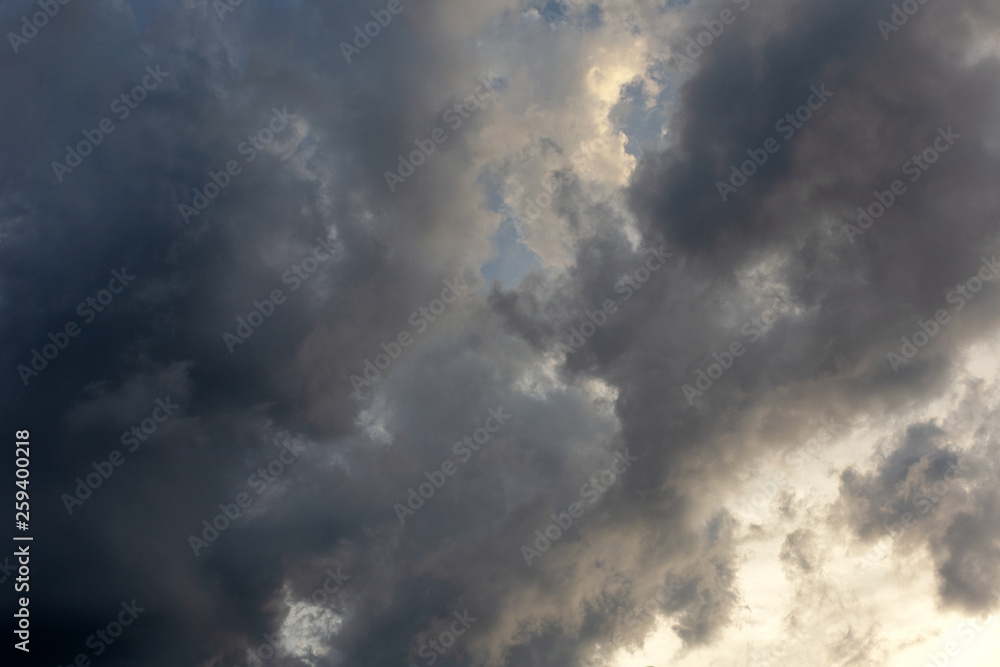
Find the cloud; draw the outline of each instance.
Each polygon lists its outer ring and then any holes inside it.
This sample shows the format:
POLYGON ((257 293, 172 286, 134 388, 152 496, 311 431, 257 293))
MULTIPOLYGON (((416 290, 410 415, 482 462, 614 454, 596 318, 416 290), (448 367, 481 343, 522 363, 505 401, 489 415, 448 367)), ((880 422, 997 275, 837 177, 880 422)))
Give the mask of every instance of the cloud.
MULTIPOLYGON (((952 8, 929 3, 886 43, 876 27, 892 4, 790 0, 751 4, 682 77, 669 58, 730 1, 692 7, 676 3, 408 3, 349 64, 340 47, 385 4, 244 3, 221 20, 208 0, 178 4, 106 2, 67 4, 23 50, 0 52, 4 137, 0 160, 0 295, 5 421, 31 430, 38 551, 34 608, 38 659, 71 663, 94 628, 106 626, 122 600, 135 598, 149 609, 107 658, 149 664, 244 664, 269 633, 289 638, 294 649, 268 659, 274 666, 421 663, 457 612, 479 619, 438 664, 576 665, 607 645, 636 649, 663 630, 679 661, 729 649, 746 607, 747 535, 782 534, 773 560, 794 588, 784 625, 820 628, 828 664, 881 664, 888 644, 876 613, 834 584, 825 548, 842 532, 869 548, 909 510, 915 518, 892 542, 893 558, 927 558, 937 575, 939 602, 972 614, 996 608, 988 591, 999 586, 995 448, 991 433, 993 396, 914 418, 959 383, 965 353, 997 329, 997 294, 987 285, 897 374, 885 358, 975 272, 997 241, 996 6, 983 0, 952 8), (813 436, 822 417, 895 432, 875 458, 842 466, 829 508, 800 488, 781 493, 786 520, 816 519, 808 529, 745 526, 724 511, 724 499, 774 456, 813 436), (181 413, 70 517, 57 499, 167 393, 183 406, 181 413), (25 387, 16 373, 124 264, 136 282, 25 387), (962 136, 869 231, 852 243, 842 229, 936 137, 941 126, 962 136), (518 551, 626 447, 637 459, 530 569, 518 551), (513 418, 402 526, 393 509, 501 405, 513 418), (170 73, 61 183, 52 169, 154 65, 170 73), (499 225, 512 219, 538 265, 514 284, 482 279, 499 225), (187 540, 242 492, 253 505, 195 558, 187 540), (724 202, 716 184, 774 135, 781 148, 724 202), (694 405, 681 389, 737 341, 747 349, 694 405), (438 127, 449 137, 391 192, 383 176, 438 127), (403 332, 413 339, 362 392, 350 381, 403 332), (825 84, 832 96, 786 139, 775 126, 825 84), (242 168, 197 216, 180 213, 232 159, 242 168), (309 598, 336 564, 352 577, 325 610, 310 607, 309 598), (446 114, 485 81, 496 95, 455 127, 446 114), (256 491, 270 464, 290 439, 307 447, 301 458, 256 491), (566 340, 610 299, 617 309, 570 355, 566 340), (275 112, 286 108, 295 118, 265 146, 253 146, 275 112), (468 283, 469 294, 435 313, 444 280, 468 283), (285 301, 257 325, 249 315, 278 290, 285 301), (226 340, 242 318, 255 328, 231 355, 226 340), (642 280, 652 250, 672 253, 642 280), (336 250, 309 270, 320 240, 336 250), (843 623, 843 609, 866 610, 856 623, 843 623), (788 304, 771 320, 765 314, 780 297, 788 304), (949 466, 969 463, 955 483, 949 466)), ((0 11, 0 25, 17 25, 26 5, 0 11)))

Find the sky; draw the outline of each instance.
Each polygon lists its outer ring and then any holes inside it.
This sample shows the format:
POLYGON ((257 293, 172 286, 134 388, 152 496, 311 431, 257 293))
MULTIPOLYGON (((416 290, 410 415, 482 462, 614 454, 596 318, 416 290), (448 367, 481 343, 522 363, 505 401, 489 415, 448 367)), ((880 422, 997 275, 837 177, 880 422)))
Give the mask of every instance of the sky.
POLYGON ((0 587, 9 665, 303 667, 862 667, 995 666, 1000 654, 1000 6, 991 0, 705 0, 534 0, 318 2, 314 0, 16 0, 0 3, 0 369, 5 446, 0 587))

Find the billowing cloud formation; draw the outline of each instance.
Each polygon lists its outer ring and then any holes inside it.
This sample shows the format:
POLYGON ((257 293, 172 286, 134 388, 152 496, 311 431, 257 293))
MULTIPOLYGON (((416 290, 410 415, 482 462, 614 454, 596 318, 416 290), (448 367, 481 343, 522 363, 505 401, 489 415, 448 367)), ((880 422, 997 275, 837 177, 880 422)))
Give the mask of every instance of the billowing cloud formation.
POLYGON ((833 544, 934 573, 933 605, 978 619, 996 609, 1000 581, 993 358, 987 350, 997 321, 999 7, 985 0, 952 5, 820 0, 718 0, 700 4, 624 2, 349 3, 108 0, 64 5, 32 33, 33 4, 5 5, 0 23, 18 35, 0 57, 3 88, 0 206, 5 424, 32 431, 32 660, 69 664, 76 658, 155 665, 612 665, 627 651, 661 639, 678 664, 745 659, 738 628, 773 621, 771 659, 823 655, 828 664, 883 664, 919 641, 886 628, 877 605, 838 583, 833 544), (787 457, 831 421, 844 425, 816 482, 787 457), (757 548, 775 543, 769 586, 790 585, 779 619, 755 609, 757 548), (753 483, 780 521, 730 512, 735 497, 753 483), (117 619, 123 602, 144 609, 118 638, 90 638, 117 619))

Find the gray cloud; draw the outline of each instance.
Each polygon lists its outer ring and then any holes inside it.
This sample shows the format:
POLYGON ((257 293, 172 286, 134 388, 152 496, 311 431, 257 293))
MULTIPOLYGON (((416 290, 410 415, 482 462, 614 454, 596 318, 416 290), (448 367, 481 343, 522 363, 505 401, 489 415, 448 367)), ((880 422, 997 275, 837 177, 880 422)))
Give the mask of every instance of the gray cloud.
MULTIPOLYGON (((660 11, 609 0, 546 21, 544 6, 499 2, 459 8, 438 2, 411 3, 349 64, 338 46, 384 4, 244 3, 221 22, 207 1, 174 4, 109 2, 68 4, 21 52, 0 51, 4 131, 0 144, 0 297, 6 421, 32 431, 38 582, 32 602, 39 659, 68 664, 123 599, 139 599, 148 609, 106 659, 151 664, 244 664, 265 633, 288 632, 298 649, 271 659, 272 665, 377 665, 425 661, 420 651, 456 610, 479 619, 437 664, 576 665, 619 632, 618 644, 639 647, 656 623, 627 616, 671 579, 680 587, 656 608, 687 651, 716 643, 741 612, 740 539, 716 503, 758 459, 811 437, 821 416, 876 420, 933 400, 953 384, 961 351, 996 328, 996 294, 986 287, 898 374, 885 359, 996 246, 996 56, 968 61, 967 45, 984 41, 973 25, 998 27, 998 9, 984 0, 953 8, 929 4, 886 43, 875 25, 892 3, 786 1, 756 6, 697 60, 697 73, 679 83, 662 62, 702 18, 671 2, 660 11), (535 195, 560 168, 575 174, 523 239, 547 263, 516 284, 486 283, 476 273, 498 250, 490 240, 515 193, 535 195), (183 405, 182 413, 125 463, 78 513, 68 517, 59 496, 165 393, 183 405), (870 230, 850 244, 842 228, 941 128, 953 127, 962 137, 870 230), (526 567, 518 548, 581 495, 581 487, 624 447, 639 458, 532 568, 526 567), (15 370, 41 348, 122 265, 135 269, 136 282, 25 387, 15 370), (513 418, 403 526, 392 509, 500 405, 513 418), (716 185, 821 83, 835 94, 736 194, 721 202, 716 185), (51 166, 156 64, 171 74, 60 184, 51 166), (464 119, 406 183, 390 193, 383 176, 485 78, 498 90, 495 102, 464 119), (573 143, 597 115, 638 157, 623 189, 614 182, 629 156, 610 141, 603 158, 572 164, 573 143), (243 491, 254 503, 196 558, 187 539, 243 491), (306 603, 336 563, 352 576, 327 609, 295 623, 287 602, 306 603), (736 340, 747 348, 693 406, 681 390, 736 340), (249 480, 291 438, 309 444, 301 459, 258 494, 249 480), (414 339, 371 386, 357 393, 350 379, 404 331, 414 339), (278 288, 286 299, 231 355, 223 338, 278 288), (188 223, 179 211, 231 159, 243 170, 188 223), (238 146, 286 106, 294 121, 250 161, 238 146), (610 298, 618 308, 573 355, 556 348, 610 298), (471 292, 419 326, 413 317, 459 275, 471 292), (640 75, 592 109, 574 104, 635 63, 640 75), (304 263, 320 238, 338 249, 296 288, 285 272, 304 263), (779 296, 793 304, 755 336, 742 330, 779 296), (623 288, 661 243, 674 254, 644 282, 623 288), (649 42, 642 57, 629 55, 638 35, 649 42)), ((845 469, 827 524, 867 542, 966 457, 976 467, 937 510, 903 533, 894 549, 926 549, 940 578, 940 601, 974 613, 994 607, 986 589, 999 585, 992 440, 970 453, 949 440, 946 425, 920 421, 890 444, 871 470, 845 469)), ((872 623, 827 638, 831 664, 870 664, 882 654, 872 623)), ((816 536, 789 532, 779 557, 789 579, 806 579, 823 567, 816 536)), ((0 11, 0 25, 17 25, 29 3, 0 11)))

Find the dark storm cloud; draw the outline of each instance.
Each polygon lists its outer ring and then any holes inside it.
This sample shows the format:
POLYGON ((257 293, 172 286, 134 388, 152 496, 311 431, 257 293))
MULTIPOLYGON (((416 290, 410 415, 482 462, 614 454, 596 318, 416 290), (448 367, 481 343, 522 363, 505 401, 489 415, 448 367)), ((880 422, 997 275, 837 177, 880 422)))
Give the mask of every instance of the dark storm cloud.
MULTIPOLYGON (((995 475, 996 442, 990 437, 972 444, 967 453, 959 454, 939 425, 923 423, 910 426, 898 443, 890 443, 871 473, 861 473, 852 467, 841 474, 840 497, 834 511, 860 539, 871 546, 888 537, 890 545, 870 547, 862 562, 863 566, 884 561, 888 556, 917 550, 929 554, 937 575, 941 603, 974 613, 994 609, 1000 600, 1000 535, 997 531, 998 508, 995 475)), ((975 430, 979 435, 992 431, 997 416, 988 413, 975 430)))
MULTIPOLYGON (((995 58, 964 64, 957 50, 938 46, 968 39, 967 16, 995 26, 997 10, 986 2, 964 6, 961 16, 930 5, 887 44, 881 39, 875 20, 892 12, 889 4, 788 2, 757 7, 740 28, 729 31, 699 60, 700 71, 682 87, 680 111, 671 130, 675 143, 663 153, 645 155, 632 181, 631 200, 650 239, 662 236, 678 254, 675 275, 655 277, 637 293, 632 306, 565 361, 570 370, 595 374, 620 389, 617 408, 626 442, 643 452, 647 464, 629 487, 648 503, 672 483, 671 467, 691 460, 695 447, 709 452, 728 442, 727 456, 754 456, 753 450, 734 451, 726 436, 766 415, 766 434, 780 443, 803 437, 803 413, 819 419, 826 409, 862 416, 935 395, 951 380, 953 356, 962 344, 992 330, 995 293, 983 290, 979 309, 971 306, 897 377, 885 357, 924 320, 946 304, 946 293, 975 274, 984 251, 995 247, 998 203, 990 181, 999 164, 990 138, 995 132, 996 88, 986 82, 998 72, 995 58), (723 203, 715 184, 777 132, 774 125, 824 84, 833 95, 738 192, 723 203), (749 348, 692 409, 681 403, 679 387, 737 340, 749 348), (851 245, 842 227, 896 179, 905 180, 908 191, 869 233, 851 245), (750 347, 739 324, 760 313, 781 287, 787 285, 795 307, 750 347), (949 127, 962 136, 917 182, 901 170, 949 127), (752 267, 769 269, 770 288, 745 281, 752 267)), ((577 263, 558 302, 570 313, 595 306, 626 265, 626 244, 606 233, 581 240, 577 263), (588 278, 606 271, 604 281, 588 278)), ((512 328, 534 342, 550 323, 527 321, 531 297, 507 292, 494 298, 512 328)), ((549 337, 550 349, 565 339, 573 317, 568 314, 549 337)), ((707 476, 725 478, 726 469, 717 461, 707 476)))
POLYGON ((886 527, 909 512, 912 518, 927 515, 948 491, 956 491, 964 474, 970 470, 969 464, 960 460, 958 454, 945 442, 945 433, 934 424, 917 424, 908 428, 902 443, 891 451, 879 465, 876 473, 867 476, 850 467, 841 474, 841 493, 851 504, 846 508, 849 523, 860 538, 869 541, 886 533, 886 527))
MULTIPOLYGON (((249 475, 279 451, 271 444, 290 428, 332 439, 352 433, 355 407, 347 377, 378 349, 374 340, 406 328, 411 309, 439 293, 442 279, 455 277, 454 267, 428 263, 402 239, 394 250, 384 239, 428 232, 430 216, 404 220, 383 197, 382 171, 453 94, 439 87, 420 100, 413 94, 424 86, 407 52, 426 50, 418 42, 383 38, 352 69, 335 63, 337 39, 349 37, 351 21, 365 19, 367 8, 243 7, 221 26, 208 4, 164 10, 139 34, 121 5, 72 5, 22 53, 4 53, 4 232, 4 362, 13 379, 5 384, 5 404, 45 447, 51 466, 36 487, 35 511, 80 549, 72 567, 64 567, 67 554, 39 544, 35 563, 37 626, 56 629, 62 641, 35 645, 36 658, 72 661, 89 633, 122 598, 137 596, 151 609, 125 640, 146 664, 245 659, 241 647, 277 625, 268 611, 285 567, 272 539, 244 538, 241 524, 222 534, 217 550, 196 561, 186 539, 245 487, 249 475), (117 447, 123 430, 149 416, 158 396, 182 400, 183 418, 155 435, 69 517, 59 497, 117 447), (295 372, 298 348, 308 351, 310 330, 336 321, 336 350, 323 383, 295 372), (25 388, 15 370, 70 320, 83 329, 25 388), (188 227, 177 209, 233 158, 244 168, 188 227), (230 355, 222 338, 277 288, 288 298, 249 340, 230 355), (77 304, 96 293, 123 264, 137 275, 134 284, 89 324, 76 311, 77 304), (51 166, 107 116, 117 126, 60 184, 51 166), (248 161, 237 147, 267 124, 275 106, 303 122, 277 134, 271 152, 248 161), (331 230, 341 253, 294 292, 283 271, 301 263, 331 230), (111 104, 158 64, 170 76, 120 122, 111 104), (323 178, 304 177, 293 154, 307 128, 325 148, 310 166, 323 178), (383 73, 378 83, 368 77, 373 66, 383 73)), ((373 511, 345 485, 342 504, 292 513, 308 526, 319 520, 328 527, 304 554, 356 536, 373 511)), ((473 66, 454 79, 473 87, 473 66)), ((367 503, 389 511, 391 500, 381 497, 367 503)), ((406 621, 416 627, 428 617, 422 610, 406 621)), ((323 481, 341 481, 335 467, 323 481)), ((415 630, 396 639, 403 648, 415 630)))
MULTIPOLYGON (((928 396, 947 381, 953 349, 995 324, 987 291, 899 376, 884 361, 898 338, 938 307, 951 283, 971 276, 994 236, 996 155, 982 138, 994 130, 996 60, 967 65, 940 44, 966 39, 958 13, 930 5, 886 45, 874 25, 888 4, 785 2, 758 7, 698 61, 700 70, 682 89, 671 149, 642 159, 629 192, 648 246, 677 253, 624 299, 623 279, 645 264, 649 250, 633 251, 613 202, 592 200, 583 186, 566 187, 554 208, 570 222, 577 261, 555 281, 538 274, 514 289, 484 289, 467 262, 488 252, 471 165, 491 108, 477 112, 402 186, 390 193, 383 175, 491 72, 489 58, 455 35, 456 25, 481 26, 489 9, 456 10, 428 0, 410 4, 348 64, 339 45, 385 5, 242 4, 221 21, 209 3, 146 4, 138 25, 124 3, 71 3, 19 53, 0 51, 3 132, 0 193, 5 421, 33 431, 36 526, 33 567, 34 659, 64 664, 84 652, 86 637, 133 597, 148 610, 108 653, 107 663, 233 665, 282 625, 284 595, 306 601, 337 563, 352 577, 332 604, 343 624, 317 644, 334 652, 315 664, 381 665, 423 661, 419 650, 465 609, 478 620, 438 664, 466 664, 470 656, 509 665, 575 665, 618 629, 624 645, 637 645, 653 623, 628 624, 620 610, 645 602, 673 576, 681 588, 659 608, 688 647, 710 643, 730 622, 739 603, 735 541, 722 523, 696 524, 709 511, 708 489, 723 488, 768 445, 808 437, 826 412, 865 413, 928 396), (746 269, 767 259, 795 305, 692 407, 680 387, 742 334, 739 326, 784 293, 766 282, 743 284, 746 269), (866 235, 849 244, 839 226, 898 174, 901 164, 933 139, 939 126, 953 126, 963 139, 866 235), (825 82, 835 96, 726 204, 714 186, 734 161, 763 143, 775 122, 825 82), (71 516, 59 498, 167 393, 182 407, 71 516), (518 550, 624 448, 640 459, 532 568, 518 550), (434 319, 373 386, 356 395, 350 379, 402 332, 415 333, 411 315, 460 275, 473 291, 434 319), (512 419, 402 526, 393 509, 501 406, 512 419), (25 387, 15 369, 59 332, 123 265, 136 279, 25 387), (621 301, 603 326, 550 375, 543 359, 608 298, 621 301), (196 557, 188 541, 242 492, 253 504, 196 557), (61 183, 51 167, 108 116, 117 126, 61 183), (231 354, 223 338, 278 288, 286 299, 231 354), (232 159, 242 168, 201 213, 186 222, 180 211, 232 159), (110 106, 158 65, 170 74, 120 121, 110 106), (307 449, 258 494, 252 480, 291 437, 307 449), (268 124, 275 108, 296 116, 251 162, 239 145, 268 124), (320 238, 336 251, 295 288, 285 274, 312 254, 320 238)), ((938 542, 943 598, 973 604, 976 584, 995 579, 995 569, 964 567, 993 548, 963 513, 938 542)), ((912 467, 913 443, 873 478, 853 477, 844 485, 853 495, 880 498, 912 467)), ((996 26, 997 9, 974 1, 961 14, 996 26)), ((6 5, 0 25, 17 24, 29 4, 6 5)), ((789 543, 788 562, 808 563, 807 543, 789 543)), ((589 13, 594 31, 609 20, 601 7, 589 13)), ((302 660, 279 656, 267 664, 300 666, 302 660)))

